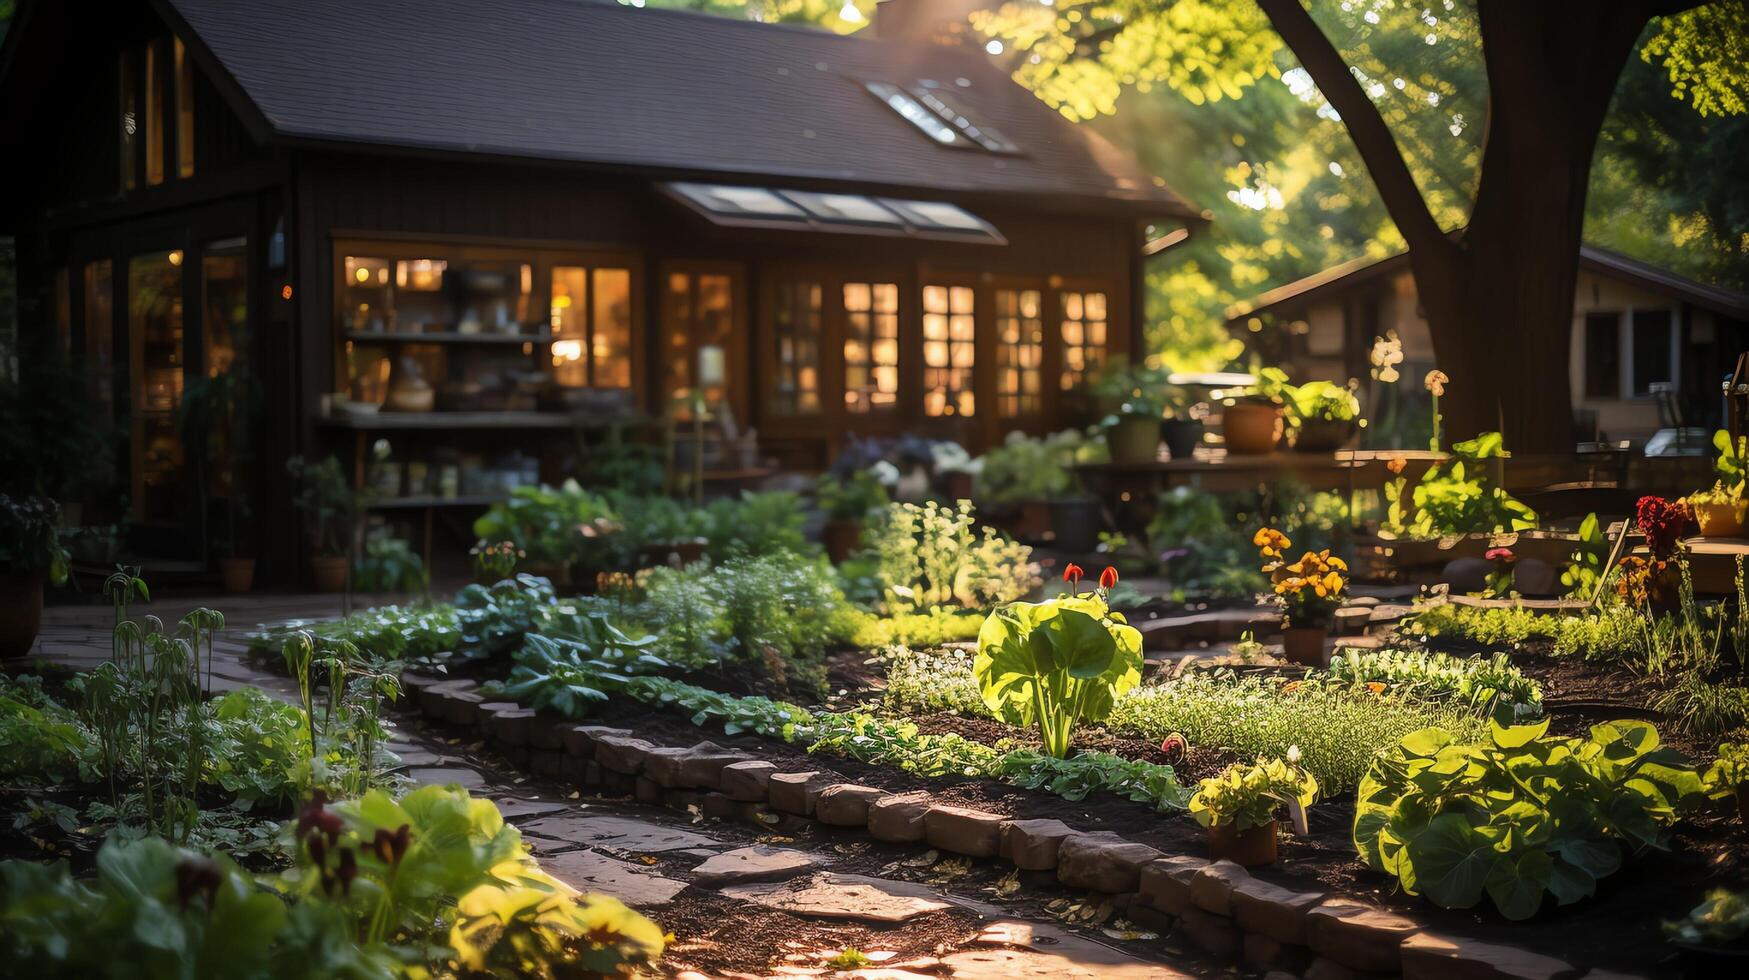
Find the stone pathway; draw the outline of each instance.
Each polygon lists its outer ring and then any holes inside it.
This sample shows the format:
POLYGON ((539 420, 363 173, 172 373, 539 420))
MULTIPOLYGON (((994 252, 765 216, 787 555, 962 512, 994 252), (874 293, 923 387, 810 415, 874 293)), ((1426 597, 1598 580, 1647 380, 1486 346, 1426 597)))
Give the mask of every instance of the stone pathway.
MULTIPOLYGON (((770 935, 771 967, 755 973, 726 969, 712 973, 709 939, 679 934, 665 969, 685 978, 854 977, 864 980, 988 980, 1041 977, 1171 980, 1196 975, 1144 959, 1045 922, 1013 918, 1000 907, 931 885, 831 870, 840 854, 860 851, 824 840, 778 846, 758 842, 755 830, 730 823, 702 825, 664 808, 610 800, 582 799, 532 788, 524 777, 506 781, 470 746, 414 719, 402 724, 388 747, 402 759, 401 772, 416 783, 458 784, 494 799, 550 873, 582 891, 610 894, 663 922, 663 909, 692 892, 809 921, 902 930, 921 917, 953 911, 987 923, 981 932, 967 931, 929 956, 902 961, 875 953, 872 967, 838 972, 825 964, 835 951, 783 954, 797 943, 770 935)), ((339 616, 339 597, 288 595, 169 600, 133 608, 131 616, 157 615, 169 625, 189 610, 207 606, 225 611, 228 625, 214 645, 213 688, 221 693, 251 684, 289 702, 299 695, 290 679, 251 663, 242 636, 264 622, 339 616)), ((86 670, 109 658, 112 612, 106 605, 48 608, 33 657, 86 670)))

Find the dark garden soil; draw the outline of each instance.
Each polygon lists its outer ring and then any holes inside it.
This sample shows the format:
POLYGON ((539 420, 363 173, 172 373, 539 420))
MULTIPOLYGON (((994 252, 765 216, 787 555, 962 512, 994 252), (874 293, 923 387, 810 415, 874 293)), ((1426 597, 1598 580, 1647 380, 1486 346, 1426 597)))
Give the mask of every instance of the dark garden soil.
POLYGON ((848 948, 866 953, 887 952, 897 954, 882 964, 930 958, 959 946, 981 929, 977 914, 957 908, 922 915, 907 922, 883 927, 861 922, 836 922, 803 917, 731 899, 696 888, 683 893, 659 911, 662 926, 677 938, 664 956, 664 970, 684 969, 689 961, 708 963, 714 976, 728 970, 763 975, 781 966, 818 967, 833 955, 848 948))

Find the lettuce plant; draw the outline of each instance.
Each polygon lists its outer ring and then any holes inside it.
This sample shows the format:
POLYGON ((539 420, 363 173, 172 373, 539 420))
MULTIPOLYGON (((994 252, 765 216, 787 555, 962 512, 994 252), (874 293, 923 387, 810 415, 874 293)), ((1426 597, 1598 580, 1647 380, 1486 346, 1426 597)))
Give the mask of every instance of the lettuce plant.
POLYGON ((1625 849, 1666 848, 1666 826, 1702 792, 1701 779, 1677 751, 1660 747, 1657 732, 1648 723, 1621 721, 1593 726, 1589 737, 1548 738, 1547 723, 1508 727, 1493 723, 1489 741, 1464 745, 1439 728, 1417 731, 1379 753, 1359 788, 1352 839, 1367 866, 1395 875, 1405 891, 1448 908, 1471 908, 1488 895, 1505 918, 1520 920, 1534 916, 1548 893, 1564 906, 1594 894, 1598 880, 1617 871, 1625 849))
POLYGON ((1298 765, 1299 755, 1297 748, 1291 746, 1286 759, 1261 758, 1252 764, 1234 763, 1215 776, 1203 779, 1188 805, 1191 814, 1203 827, 1230 826, 1241 832, 1275 823, 1277 811, 1285 807, 1296 813, 1295 824, 1303 824, 1303 815, 1318 798, 1320 791, 1316 778, 1298 765))
POLYGON ((1074 726, 1081 721, 1102 721, 1110 714, 1117 697, 1140 682, 1141 634, 1110 609, 1103 594, 1067 595, 1039 603, 1016 602, 996 609, 980 629, 978 654, 973 664, 984 702, 999 719, 1015 726, 1038 726, 1047 754, 1061 759, 1067 756, 1074 726))

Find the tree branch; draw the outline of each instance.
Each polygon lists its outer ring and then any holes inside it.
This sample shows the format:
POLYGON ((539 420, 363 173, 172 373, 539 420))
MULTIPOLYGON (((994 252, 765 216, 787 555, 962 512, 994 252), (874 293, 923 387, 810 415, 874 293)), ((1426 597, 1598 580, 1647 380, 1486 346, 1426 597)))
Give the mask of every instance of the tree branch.
POLYGON ((1372 179, 1389 214, 1413 252, 1429 255, 1448 251, 1454 247, 1431 214, 1387 125, 1341 56, 1301 4, 1301 0, 1258 0, 1259 5, 1329 103, 1337 110, 1372 179))

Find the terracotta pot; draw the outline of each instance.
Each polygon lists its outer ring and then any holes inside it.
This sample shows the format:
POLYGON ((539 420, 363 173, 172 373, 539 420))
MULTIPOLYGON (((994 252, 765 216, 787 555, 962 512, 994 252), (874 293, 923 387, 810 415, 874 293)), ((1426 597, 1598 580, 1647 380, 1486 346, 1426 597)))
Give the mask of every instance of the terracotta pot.
POLYGON ((1123 465, 1140 465, 1157 461, 1161 432, 1160 420, 1144 416, 1126 415, 1106 429, 1105 436, 1112 463, 1123 465))
POLYGON ((43 605, 43 589, 41 576, 33 573, 10 573, 0 573, 0 660, 21 657, 29 653, 39 632, 43 605))
POLYGON ((1277 843, 1276 824, 1270 823, 1238 832, 1232 825, 1215 825, 1208 828, 1208 846, 1211 860, 1229 860, 1244 867, 1252 867, 1274 863, 1277 858, 1277 843))
POLYGON ((1328 659, 1325 647, 1329 632, 1327 626, 1283 626, 1282 633, 1285 659, 1293 663, 1316 667, 1328 667, 1328 659))
POLYGON ((313 586, 317 592, 331 593, 344 591, 349 563, 346 556, 320 555, 312 557, 310 561, 313 586))
POLYGON ((1051 528, 1051 514, 1048 502, 1044 500, 1030 500, 1021 502, 1019 514, 1013 533, 1015 537, 1027 540, 1041 540, 1051 528))
POLYGON ((1341 449, 1358 433, 1358 427, 1353 420, 1334 421, 1319 419, 1304 421, 1297 432, 1293 446, 1296 451, 1311 453, 1328 453, 1341 449))
POLYGON ((1194 450, 1201 442, 1204 430, 1203 422, 1192 419, 1165 419, 1161 425, 1162 436, 1167 445, 1169 457, 1174 460, 1187 460, 1193 458, 1194 450))
POLYGON ((1703 537, 1741 537, 1745 522, 1745 509, 1749 502, 1727 503, 1706 503, 1689 500, 1688 505, 1703 537))
POLYGON ((1224 409, 1222 416, 1222 431, 1228 453, 1236 455, 1259 455, 1272 453, 1283 434, 1284 422, 1280 409, 1273 404, 1241 401, 1224 409))
POLYGON ((863 533, 863 522, 859 520, 839 518, 834 518, 825 523, 822 534, 824 545, 829 558, 835 564, 841 564, 852 556, 860 545, 863 533))
POLYGON ((241 594, 251 592, 256 559, 252 557, 231 557, 220 559, 219 564, 225 591, 229 594, 241 594))

